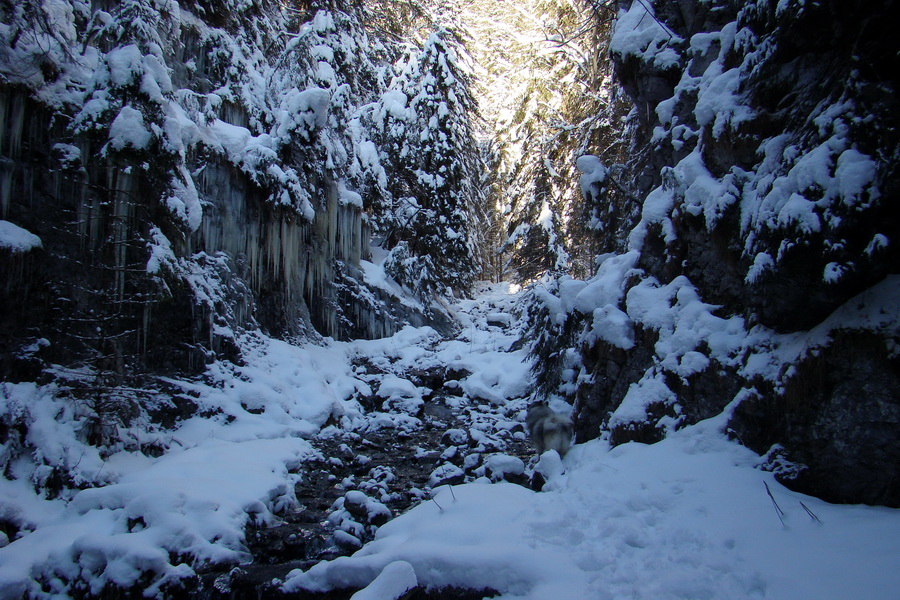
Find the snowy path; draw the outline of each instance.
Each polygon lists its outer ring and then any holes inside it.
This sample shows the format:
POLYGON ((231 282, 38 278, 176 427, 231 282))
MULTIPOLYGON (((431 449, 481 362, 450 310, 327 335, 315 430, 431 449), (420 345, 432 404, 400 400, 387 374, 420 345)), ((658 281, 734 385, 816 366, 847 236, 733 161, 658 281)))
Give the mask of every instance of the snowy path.
MULTIPOLYGON (((653 446, 632 443, 615 448, 600 440, 574 447, 540 494, 511 483, 490 483, 485 479, 459 486, 437 488, 434 502, 426 502, 380 528, 375 540, 351 557, 320 563, 307 572, 294 571, 285 584, 286 591, 366 588, 358 597, 396 598, 411 585, 495 590, 503 598, 546 600, 568 598, 664 600, 762 598, 781 600, 865 598, 875 600, 896 599, 900 585, 900 511, 878 507, 832 505, 785 489, 771 475, 756 468, 759 457, 725 438, 722 432, 727 419, 723 415, 684 430, 653 446), (772 499, 785 514, 780 519, 772 499)), ((508 340, 473 325, 469 347, 457 340, 442 347, 475 372, 465 384, 470 392, 496 383, 521 355, 481 353, 486 349, 507 347, 508 340)), ((483 323, 492 309, 486 305, 465 307, 483 323)), ((554 474, 553 456, 547 456, 543 471, 554 474)), ((497 297, 481 299, 497 304, 497 297)))
MULTIPOLYGON (((188 581, 195 596, 213 597, 209 582, 235 595, 256 593, 248 579, 240 589, 229 566, 265 555, 280 562, 283 571, 259 571, 257 581, 285 578, 284 589, 302 598, 315 591, 345 588, 347 597, 391 599, 413 586, 495 590, 502 598, 691 599, 896 599, 900 583, 900 511, 878 507, 836 506, 788 491, 755 466, 758 456, 723 438, 723 416, 686 429, 657 445, 628 444, 612 449, 603 440, 576 446, 561 464, 545 456, 541 468, 550 481, 540 494, 499 478, 519 479, 527 457, 521 422, 531 389, 525 350, 518 348, 513 296, 499 286, 455 307, 463 327, 455 339, 444 339, 429 328, 407 328, 390 339, 298 347, 259 336, 244 339, 245 366, 216 364, 205 383, 180 383, 198 410, 173 428, 131 432, 143 445, 152 442, 167 451, 157 458, 127 448, 103 458, 68 433, 52 389, 23 385, 3 387, 7 407, 26 406, 37 416, 32 432, 45 452, 69 452, 74 471, 107 483, 54 501, 36 496, 27 479, 0 479, 0 515, 12 542, 0 549, 0 598, 67 597, 78 587, 95 594, 108 585, 172 594, 179 581, 188 581), (375 536, 355 554, 287 572, 299 551, 279 537, 280 549, 264 548, 283 527, 296 534, 325 512, 343 552, 375 536), (782 525, 765 486, 786 513, 782 525), (412 503, 418 506, 382 525, 383 520, 412 503), (450 488, 442 481, 467 482, 450 488)), ((334 558, 334 548, 313 546, 321 558, 334 558)))

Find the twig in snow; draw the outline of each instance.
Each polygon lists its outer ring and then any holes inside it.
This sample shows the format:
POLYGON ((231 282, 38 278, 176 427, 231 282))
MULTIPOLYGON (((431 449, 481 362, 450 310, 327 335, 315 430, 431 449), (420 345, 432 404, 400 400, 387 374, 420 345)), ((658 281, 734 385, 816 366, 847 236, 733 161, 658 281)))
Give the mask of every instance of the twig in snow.
POLYGON ((441 512, 445 511, 444 510, 442 506, 437 502, 435 498, 431 498, 432 502, 433 502, 437 505, 441 512))
POLYGON ((448 486, 454 501, 455 503, 456 501, 455 493, 453 490, 453 486, 451 485, 449 486, 448 486))
POLYGON ((645 14, 640 18, 643 20, 643 16, 649 15, 663 29, 665 33, 669 36, 670 40, 679 36, 666 24, 657 17, 651 7, 646 4, 645 0, 637 0, 640 5, 645 9, 645 14))
POLYGON ((818 523, 820 524, 823 522, 801 501, 799 501, 800 504, 810 517, 818 523))
POLYGON ((77 462, 70 469, 70 471, 74 471, 78 466, 84 457, 85 456, 85 452, 83 451, 77 462))
POLYGON ((786 525, 783 518, 785 514, 784 512, 777 503, 767 483, 764 481, 764 485, 766 489, 767 493, 771 500, 782 525, 786 527, 786 525))

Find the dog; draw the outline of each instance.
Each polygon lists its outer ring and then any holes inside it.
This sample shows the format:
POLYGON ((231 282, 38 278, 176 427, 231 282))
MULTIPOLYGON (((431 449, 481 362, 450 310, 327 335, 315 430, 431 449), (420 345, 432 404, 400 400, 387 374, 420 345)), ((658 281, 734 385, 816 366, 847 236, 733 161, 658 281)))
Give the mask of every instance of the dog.
POLYGON ((573 431, 573 426, 570 418, 554 411, 545 403, 535 403, 528 408, 526 416, 526 428, 529 436, 535 448, 538 458, 547 450, 556 450, 561 458, 567 453, 572 443, 573 431))

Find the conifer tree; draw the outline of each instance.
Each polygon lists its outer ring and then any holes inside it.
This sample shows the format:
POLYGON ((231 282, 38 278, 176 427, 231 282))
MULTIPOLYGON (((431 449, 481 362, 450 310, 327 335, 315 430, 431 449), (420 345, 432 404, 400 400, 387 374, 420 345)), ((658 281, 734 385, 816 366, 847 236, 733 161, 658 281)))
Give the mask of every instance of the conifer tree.
POLYGON ((601 54, 615 10, 609 0, 521 0, 515 3, 474 0, 466 18, 477 39, 491 39, 491 45, 475 44, 471 48, 482 69, 484 113, 495 131, 498 154, 496 203, 505 223, 500 246, 507 278, 526 283, 549 273, 569 273, 580 278, 589 274, 593 267, 593 258, 598 248, 614 249, 631 215, 617 215, 610 219, 605 206, 586 206, 578 183, 577 158, 585 154, 599 154, 607 165, 625 160, 621 118, 628 109, 613 93, 612 72, 601 54))
POLYGON ((478 196, 478 179, 481 167, 478 148, 473 133, 472 120, 477 108, 470 90, 470 78, 461 63, 459 40, 446 28, 438 28, 426 41, 421 50, 408 53, 383 103, 386 121, 385 130, 395 205, 393 227, 385 242, 392 250, 385 266, 389 273, 400 282, 409 286, 425 299, 435 295, 467 294, 473 284, 476 270, 472 215, 478 196))

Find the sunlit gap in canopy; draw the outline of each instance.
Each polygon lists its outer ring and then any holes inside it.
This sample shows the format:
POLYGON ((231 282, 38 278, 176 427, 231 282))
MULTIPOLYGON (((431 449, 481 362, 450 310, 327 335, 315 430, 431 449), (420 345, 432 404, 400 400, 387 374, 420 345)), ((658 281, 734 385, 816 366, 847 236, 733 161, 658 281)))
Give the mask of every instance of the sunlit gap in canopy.
MULTIPOLYGON (((498 247, 500 264, 508 262, 509 250, 517 243, 509 238, 512 226, 509 220, 515 208, 507 187, 510 175, 529 157, 527 123, 533 111, 532 99, 539 100, 535 91, 548 73, 544 72, 547 61, 542 61, 551 51, 541 7, 536 0, 501 1, 493 0, 463 0, 457 3, 457 17, 466 31, 465 47, 470 58, 473 80, 472 92, 478 102, 479 116, 476 136, 483 145, 491 147, 495 154, 497 174, 496 185, 490 202, 499 219, 499 237, 494 239, 498 247)), ((512 275, 506 266, 500 266, 499 279, 512 275)), ((510 284, 509 293, 515 294, 522 290, 520 285, 510 284)))
POLYGON ((470 37, 467 41, 467 49, 474 62, 475 91, 481 114, 487 126, 485 134, 490 135, 509 130, 516 116, 516 105, 529 91, 529 87, 535 79, 536 62, 547 49, 544 26, 536 11, 537 2, 533 0, 500 1, 492 0, 472 0, 460 3, 460 20, 466 25, 466 32, 470 37))

